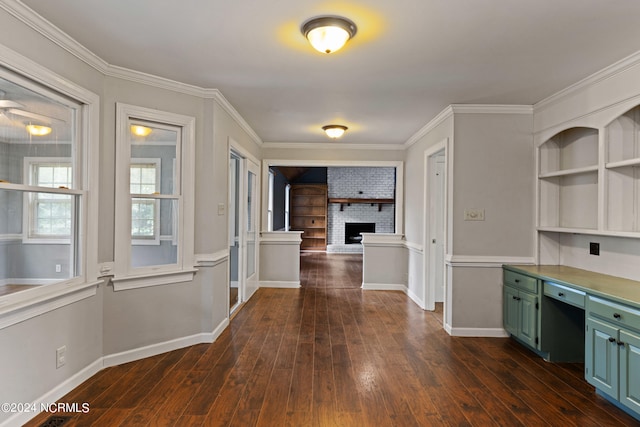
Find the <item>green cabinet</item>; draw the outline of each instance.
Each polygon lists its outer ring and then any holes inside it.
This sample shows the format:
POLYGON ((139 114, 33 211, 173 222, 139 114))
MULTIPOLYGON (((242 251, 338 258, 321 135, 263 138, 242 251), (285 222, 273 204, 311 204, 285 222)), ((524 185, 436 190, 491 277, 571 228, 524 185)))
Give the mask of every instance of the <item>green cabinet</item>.
POLYGON ((589 296, 589 315, 586 325, 587 329, 585 351, 585 376, 588 382, 594 386, 601 392, 608 395, 636 413, 640 413, 640 333, 635 331, 640 331, 640 311, 614 302, 589 296))
POLYGON ((503 300, 503 321, 505 330, 513 336, 535 349, 539 349, 538 328, 539 321, 538 310, 539 306, 538 287, 537 280, 516 273, 505 271, 504 277, 503 300))

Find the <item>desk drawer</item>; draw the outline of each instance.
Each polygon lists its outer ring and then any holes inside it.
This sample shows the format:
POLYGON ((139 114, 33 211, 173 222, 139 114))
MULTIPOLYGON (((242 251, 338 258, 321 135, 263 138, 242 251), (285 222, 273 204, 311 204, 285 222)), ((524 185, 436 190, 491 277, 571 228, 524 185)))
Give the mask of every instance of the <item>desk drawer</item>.
POLYGON ((588 301, 589 314, 600 317, 610 322, 615 325, 625 326, 640 330, 640 310, 597 297, 589 296, 588 301))
POLYGON ((513 287, 533 293, 538 293, 538 280, 532 277, 521 274, 508 270, 504 270, 504 276, 503 274, 504 283, 512 286, 513 287))
POLYGON ((585 299, 586 295, 585 292, 554 283, 544 281, 544 295, 581 308, 585 308, 585 299))

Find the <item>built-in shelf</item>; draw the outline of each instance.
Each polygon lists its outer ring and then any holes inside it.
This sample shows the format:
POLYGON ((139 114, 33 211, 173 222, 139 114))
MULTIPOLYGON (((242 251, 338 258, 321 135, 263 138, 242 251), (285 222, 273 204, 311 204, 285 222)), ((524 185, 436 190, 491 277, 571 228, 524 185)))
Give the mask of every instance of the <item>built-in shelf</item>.
POLYGON ((345 203, 348 206, 352 204, 369 204, 373 205, 377 204, 379 212, 382 208, 382 204, 394 204, 396 199, 374 198, 329 198, 327 202, 332 203, 340 204, 340 211, 343 211, 345 203))
POLYGON ((633 159, 629 159, 620 161, 606 163, 605 167, 608 169, 612 169, 625 167, 632 166, 640 166, 640 158, 631 158, 633 159))
POLYGON ((561 233, 568 234, 580 234, 596 236, 622 237, 631 238, 640 238, 640 232, 615 231, 607 230, 588 229, 578 228, 549 227, 538 227, 536 231, 543 232, 561 233))
POLYGON ((292 230, 303 231, 301 238, 301 249, 314 250, 326 250, 327 214, 327 188, 326 184, 295 184, 291 186, 291 207, 290 218, 292 230))
POLYGON ((598 172, 598 165, 593 165, 591 166, 587 166, 585 167, 562 170, 540 174, 539 177, 541 179, 551 178, 556 177, 574 175, 587 173, 592 172, 598 172))

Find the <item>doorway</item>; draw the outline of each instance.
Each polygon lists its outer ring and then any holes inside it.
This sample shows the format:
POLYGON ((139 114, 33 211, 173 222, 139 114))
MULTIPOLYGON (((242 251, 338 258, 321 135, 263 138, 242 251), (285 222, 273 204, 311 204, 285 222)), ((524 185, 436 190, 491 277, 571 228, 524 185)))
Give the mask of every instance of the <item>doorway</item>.
POLYGON ((258 251, 257 238, 257 218, 259 198, 258 193, 259 167, 257 163, 246 157, 235 149, 230 149, 229 166, 229 259, 229 312, 232 313, 255 292, 258 286, 257 279, 257 255, 258 251))
POLYGON ((424 222, 424 239, 425 245, 424 260, 425 306, 426 310, 435 310, 443 313, 443 322, 446 315, 447 307, 447 274, 445 266, 445 256, 447 249, 447 157, 447 139, 424 151, 425 177, 424 222))

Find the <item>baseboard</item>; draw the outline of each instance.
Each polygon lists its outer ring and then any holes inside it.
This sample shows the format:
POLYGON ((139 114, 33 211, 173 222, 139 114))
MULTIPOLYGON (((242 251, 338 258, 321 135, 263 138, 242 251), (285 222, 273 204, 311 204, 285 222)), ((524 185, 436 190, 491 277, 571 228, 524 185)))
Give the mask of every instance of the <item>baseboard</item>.
POLYGON ((411 289, 407 288, 405 288, 406 290, 405 291, 406 293, 412 301, 418 305, 421 309, 426 310, 426 306, 423 300, 416 295, 411 289))
POLYGON ((476 337, 499 338, 506 338, 510 336, 503 328, 455 328, 448 324, 446 324, 444 328, 447 333, 452 336, 461 337, 476 337))
POLYGON ((388 290, 401 291, 407 294, 407 289, 406 285, 402 284, 392 284, 372 283, 368 283, 362 282, 362 290, 388 290))
POLYGON ((300 288, 301 286, 300 281, 260 281, 260 287, 271 288, 300 288))
POLYGON ((216 340, 229 323, 229 319, 225 318, 211 333, 201 333, 175 339, 138 348, 106 356, 102 359, 105 368, 130 362, 190 346, 203 343, 211 343, 216 340))
MULTIPOLYGON (((101 358, 91 364, 63 382, 33 402, 30 406, 40 409, 42 404, 47 405, 54 403, 84 382, 103 369, 103 359, 101 358)), ((17 413, 0 424, 0 427, 19 426, 23 425, 31 419, 38 415, 41 412, 33 412, 26 411, 17 413)), ((80 404, 83 402, 63 402, 66 403, 76 403, 80 404)))

